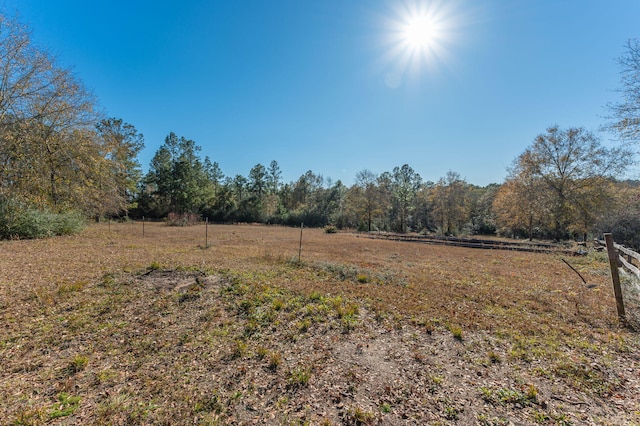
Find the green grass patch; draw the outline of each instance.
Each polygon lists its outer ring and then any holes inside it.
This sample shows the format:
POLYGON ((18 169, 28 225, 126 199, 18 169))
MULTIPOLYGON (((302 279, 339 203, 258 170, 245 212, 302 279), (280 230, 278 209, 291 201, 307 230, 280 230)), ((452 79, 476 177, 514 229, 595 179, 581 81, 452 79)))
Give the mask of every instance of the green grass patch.
POLYGON ((76 396, 72 396, 65 392, 63 392, 58 395, 58 402, 52 408, 49 414, 49 417, 51 420, 59 418, 68 416, 72 414, 78 409, 81 399, 81 398, 76 396))

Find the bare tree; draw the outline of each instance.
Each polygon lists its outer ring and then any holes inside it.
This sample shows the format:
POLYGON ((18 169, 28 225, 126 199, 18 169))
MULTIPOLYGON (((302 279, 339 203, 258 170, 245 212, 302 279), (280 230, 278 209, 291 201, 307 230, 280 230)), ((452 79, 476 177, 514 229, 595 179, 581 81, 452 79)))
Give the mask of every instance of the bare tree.
POLYGON ((378 175, 368 169, 364 169, 356 174, 356 185, 359 189, 360 199, 358 203, 359 205, 357 210, 365 217, 368 232, 372 230, 373 217, 380 212, 380 192, 377 186, 378 175))
POLYGON ((618 90, 622 96, 622 100, 617 103, 612 103, 608 105, 612 115, 608 117, 609 121, 606 127, 618 133, 623 141, 636 143, 640 142, 640 41, 637 39, 631 39, 627 41, 625 54, 617 59, 621 69, 621 86, 618 90))
POLYGON ((462 230, 463 225, 469 220, 470 203, 469 202, 469 194, 470 188, 466 181, 456 172, 448 171, 446 176, 440 179, 433 189, 431 199, 433 207, 433 213, 436 218, 442 232, 447 235, 456 233, 462 230))

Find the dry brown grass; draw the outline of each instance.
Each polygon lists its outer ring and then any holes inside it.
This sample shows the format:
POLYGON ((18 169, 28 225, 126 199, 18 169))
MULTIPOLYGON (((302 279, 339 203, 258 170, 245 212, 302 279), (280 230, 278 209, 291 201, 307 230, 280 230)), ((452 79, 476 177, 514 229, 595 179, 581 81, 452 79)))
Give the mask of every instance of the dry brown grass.
MULTIPOLYGON (((507 317, 515 316, 532 325, 539 322, 560 328, 567 322, 584 321, 606 327, 615 327, 616 319, 605 259, 583 258, 570 259, 584 274, 588 282, 599 284, 595 290, 586 290, 576 275, 554 255, 446 247, 365 239, 353 234, 326 234, 317 229, 304 229, 301 269, 295 272, 295 279, 286 279, 274 284, 306 292, 316 291, 347 294, 370 299, 403 315, 413 315, 458 322, 466 328, 494 330, 507 317), (362 281, 337 279, 330 270, 360 270, 362 281), (536 321, 529 321, 527 310, 537 316, 548 313, 536 321)), ((1 242, 0 281, 6 300, 11 300, 15 293, 30 292, 44 297, 64 286, 79 285, 99 279, 103 274, 124 271, 141 271, 154 264, 164 268, 202 268, 214 271, 228 270, 246 273, 277 271, 285 263, 298 260, 299 229, 244 225, 218 225, 209 227, 209 248, 204 249, 204 226, 178 228, 147 222, 143 239, 141 223, 111 224, 110 233, 106 224, 91 227, 81 235, 43 240, 1 242)))
POLYGON ((143 239, 141 223, 93 225, 80 235, 43 240, 0 242, 0 311, 3 328, 0 332, 0 360, 6 368, 0 379, 0 417, 16 424, 39 424, 50 421, 85 423, 242 423, 269 415, 265 423, 291 423, 291 413, 305 412, 304 421, 356 424, 365 420, 404 423, 400 405, 425 404, 421 419, 456 422, 465 418, 479 424, 500 424, 501 419, 560 424, 564 416, 580 423, 581 400, 597 408, 588 422, 608 424, 607 405, 623 398, 627 403, 620 421, 638 420, 636 335, 618 327, 605 257, 597 254, 568 260, 597 288, 585 289, 576 275, 555 255, 457 248, 359 238, 354 234, 327 234, 317 229, 304 229, 301 264, 297 264, 300 229, 245 225, 209 225, 209 247, 205 247, 204 226, 179 228, 147 222, 143 239), (381 386, 386 396, 373 393, 339 397, 323 410, 303 407, 319 395, 306 390, 308 382, 325 383, 322 398, 330 398, 340 385, 330 381, 332 367, 352 383, 354 374, 370 387, 381 386), (395 385, 379 383, 380 377, 419 373, 425 364, 436 372, 425 377, 428 394, 414 390, 416 400, 389 400, 395 385), (279 398, 272 397, 268 412, 250 405, 266 399, 254 390, 263 381, 286 390, 279 398), (474 384, 455 375, 460 364, 490 378, 474 384), (387 364, 389 347, 408 345, 394 356, 406 366, 404 373, 387 364), (371 368, 361 371, 363 359, 357 362, 340 351, 352 343, 371 368), (204 379, 212 374, 225 378, 216 388, 204 379), (456 401, 455 393, 465 387, 470 402, 456 401), (182 278, 150 270, 182 271, 182 278), (246 376, 257 368, 264 376, 246 376), (200 278, 200 270, 217 279, 200 278), (566 393, 579 391, 580 401, 566 393), (466 403, 477 407, 464 413, 466 403), (291 340, 304 343, 292 349, 291 340), (179 381, 182 391, 171 388, 179 381))

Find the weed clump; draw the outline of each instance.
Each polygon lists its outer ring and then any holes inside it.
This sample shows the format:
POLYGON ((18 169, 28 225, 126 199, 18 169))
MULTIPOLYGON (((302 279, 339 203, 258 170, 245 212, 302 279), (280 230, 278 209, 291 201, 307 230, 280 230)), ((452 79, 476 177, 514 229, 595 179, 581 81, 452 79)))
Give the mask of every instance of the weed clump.
POLYGON ((538 389, 533 385, 529 385, 526 390, 520 390, 505 388, 494 389, 486 388, 480 388, 482 399, 494 405, 517 405, 521 407, 529 406, 538 403, 538 389))
POLYGON ((289 379, 288 381, 290 386, 295 388, 305 386, 308 384, 311 377, 311 369, 309 368, 300 367, 295 369, 289 373, 289 379))
POLYGON ((268 364, 268 368, 272 371, 276 371, 278 368, 282 363, 282 356, 280 352, 272 352, 269 357, 268 364))
POLYGON ((247 350, 247 345, 244 341, 240 340, 236 340, 233 346, 231 354, 231 359, 237 359, 241 358, 246 354, 247 350))
POLYGON ((347 420, 351 422, 348 424, 363 425, 371 425, 375 423, 376 418, 375 414, 365 410, 359 407, 354 407, 349 409, 347 413, 347 420))
POLYGON ((457 325, 451 323, 448 327, 449 331, 451 332, 453 336, 456 340, 461 341, 463 340, 463 332, 461 327, 457 325))
POLYGON ((87 356, 83 355, 77 355, 71 360, 69 368, 73 373, 77 373, 84 370, 86 367, 88 363, 89 359, 87 356))
POLYGON ((501 362, 502 361, 500 355, 493 351, 490 351, 488 354, 488 358, 491 364, 497 364, 501 362))

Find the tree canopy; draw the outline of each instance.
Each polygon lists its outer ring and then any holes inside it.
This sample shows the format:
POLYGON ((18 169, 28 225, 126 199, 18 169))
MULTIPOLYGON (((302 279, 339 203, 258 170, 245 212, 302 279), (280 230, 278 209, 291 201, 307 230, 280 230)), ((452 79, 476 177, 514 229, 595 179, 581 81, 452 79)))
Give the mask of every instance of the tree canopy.
POLYGON ((134 127, 118 119, 104 119, 99 114, 96 98, 69 69, 60 66, 52 55, 32 43, 28 28, 15 19, 0 14, 0 197, 39 209, 50 209, 54 211, 78 210, 87 215, 116 214, 127 210, 137 184, 139 165, 136 158, 143 145, 142 136, 137 133, 134 127))
POLYGON ((504 222, 511 222, 512 226, 527 229, 527 233, 532 237, 534 224, 542 225, 550 235, 557 239, 568 237, 572 231, 580 231, 585 234, 592 228, 602 208, 607 193, 604 189, 608 181, 612 180, 629 166, 632 160, 630 152, 623 148, 606 148, 595 135, 582 128, 562 129, 555 125, 548 128, 546 133, 538 135, 531 146, 517 158, 505 185, 497 198, 495 206, 504 222))

